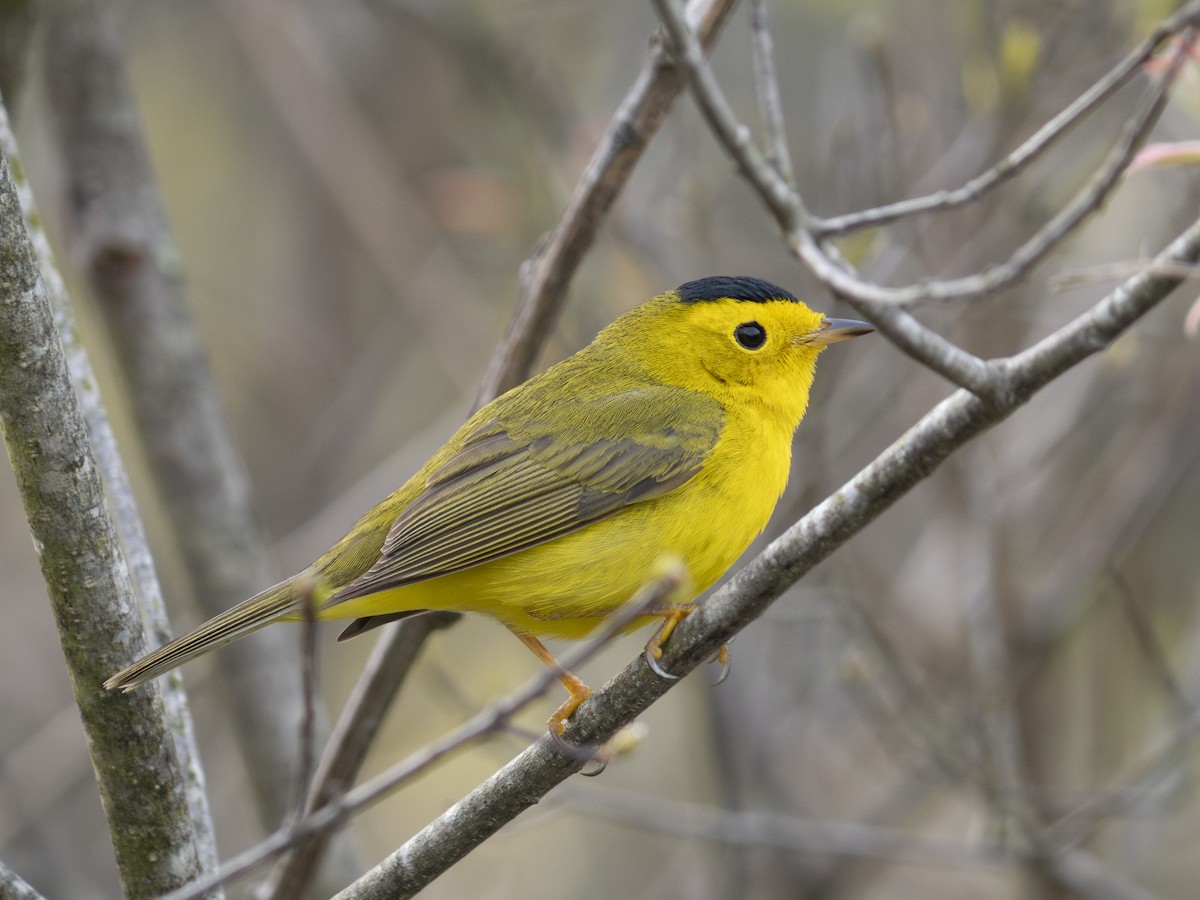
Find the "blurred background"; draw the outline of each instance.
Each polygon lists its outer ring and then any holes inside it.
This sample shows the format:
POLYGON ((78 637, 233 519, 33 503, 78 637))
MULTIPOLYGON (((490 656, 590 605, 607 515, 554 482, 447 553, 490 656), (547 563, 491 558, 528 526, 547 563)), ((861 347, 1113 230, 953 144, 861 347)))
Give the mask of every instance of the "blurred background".
MULTIPOLYGON (((1027 816, 1157 896, 1193 897, 1200 872, 1195 740, 1200 682, 1200 347, 1183 332, 1197 290, 1186 286, 1128 334, 962 451, 797 586, 735 642, 731 678, 716 688, 701 671, 645 714, 646 740, 597 779, 573 779, 428 888, 426 897, 997 898, 1065 896, 1038 869, 962 848, 1020 846, 1014 820, 1027 816)), ((148 3, 124 3, 127 53, 143 124, 220 394, 280 578, 305 565, 410 473, 463 419, 516 298, 520 265, 550 228, 644 58, 656 23, 649 4, 355 0, 334 4, 148 3)), ((812 210, 832 215, 963 183, 1012 149, 1125 55, 1174 4, 1155 0, 792 0, 768 5, 797 179, 812 210)), ((0 470, 0 858, 49 897, 115 897, 120 889, 49 606, 8 465, 0 470)), ((787 252, 774 226, 683 96, 584 260, 540 367, 575 351, 619 313, 653 294, 704 274, 754 274, 786 286, 820 309, 846 315, 787 252)), ((1018 288, 961 304, 928 304, 915 313, 974 354, 1015 353, 1081 313, 1197 216, 1200 174, 1180 167, 1134 172, 1104 209, 1018 288)), ((964 210, 850 238, 841 247, 869 276, 888 284, 969 273, 1003 258, 1079 188, 1148 84, 1140 78, 1019 180, 964 210)), ((823 357, 810 414, 797 434, 794 477, 766 537, 777 534, 914 424, 952 388, 875 336, 823 357)), ((30 75, 12 104, 23 155, 131 472, 177 631, 199 622, 98 316, 61 243, 62 174, 35 48, 30 75)), ((432 740, 537 671, 535 659, 495 623, 470 619, 431 639, 368 761, 369 775, 432 740)), ((364 865, 375 863, 526 745, 514 735, 466 750, 357 819, 349 829, 364 865)), ((210 682, 220 652, 184 670, 224 858, 262 838, 228 716, 210 682)), ((743 119, 756 124, 748 5, 734 13, 713 55, 717 73, 743 119)), ((334 645, 332 628, 320 638, 323 696, 336 715, 375 638, 334 645)), ((1196 137, 1200 104, 1191 68, 1154 139, 1196 137)), ((641 650, 636 638, 616 643, 579 674, 600 685, 641 650)), ((552 695, 521 719, 535 731, 558 701, 552 695)))

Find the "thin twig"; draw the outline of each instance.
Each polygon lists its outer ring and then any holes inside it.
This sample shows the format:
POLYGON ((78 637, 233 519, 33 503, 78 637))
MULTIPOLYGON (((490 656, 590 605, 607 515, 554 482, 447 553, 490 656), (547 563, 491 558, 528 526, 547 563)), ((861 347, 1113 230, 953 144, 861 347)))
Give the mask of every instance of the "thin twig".
MULTIPOLYGON (((481 405, 527 377, 535 355, 549 331, 566 287, 617 195, 626 184, 649 141, 656 135, 685 83, 671 56, 655 45, 635 83, 619 107, 550 238, 523 267, 522 289, 514 315, 493 355, 479 392, 476 405, 481 405)), ((314 788, 327 799, 350 787, 381 719, 397 693, 433 622, 444 628, 458 617, 447 613, 434 619, 407 621, 381 635, 371 659, 379 661, 362 673, 353 694, 360 699, 344 717, 324 754, 332 763, 325 773, 337 772, 335 785, 314 788)), ((289 896, 301 886, 322 851, 323 838, 301 847, 270 879, 278 896, 289 896)), ((688 18, 697 24, 702 43, 711 46, 735 0, 698 0, 689 6, 688 18)))
POLYGON ((756 91, 760 112, 766 132, 769 150, 768 159, 783 180, 794 185, 794 174, 787 139, 777 73, 775 67, 773 38, 767 21, 766 0, 754 0, 751 4, 751 27, 756 91))
POLYGON ((645 831, 744 847, 773 847, 798 853, 846 856, 947 867, 1008 864, 1022 855, 1016 848, 989 843, 969 844, 965 842, 925 838, 894 828, 857 823, 807 819, 781 813, 733 810, 612 788, 572 790, 557 803, 568 812, 616 821, 645 831))
MULTIPOLYGON (((974 677, 971 694, 974 717, 981 725, 985 762, 977 776, 1001 843, 1014 832, 1032 847, 1038 847, 1040 830, 1033 809, 1026 799, 1027 781, 1022 763, 1025 756, 1017 711, 1005 618, 1002 614, 999 577, 994 564, 995 548, 977 537, 969 551, 977 556, 971 570, 979 573, 976 578, 978 585, 965 604, 965 618, 970 668, 974 677)), ((987 521, 985 496, 992 495, 975 482, 964 486, 974 521, 987 521)))
MULTIPOLYGON (((522 266, 521 290, 517 306, 481 383, 476 405, 511 388, 527 378, 536 353, 554 323, 568 285, 610 207, 627 182, 647 146, 659 130, 687 81, 672 57, 655 42, 634 85, 620 105, 574 191, 563 216, 535 255, 522 266)), ((692 0, 684 17, 694 25, 699 53, 712 46, 735 0, 692 0)))
MULTIPOLYGON (((307 798, 304 813, 310 813, 350 790, 361 768, 380 722, 392 704, 428 635, 457 621, 461 617, 452 613, 430 613, 390 626, 377 642, 328 740, 307 798)), ((308 836, 275 867, 259 895, 282 899, 302 895, 319 865, 329 840, 328 831, 308 836)))
MULTIPOLYGON (((889 306, 903 306, 926 300, 946 300, 981 295, 1001 288, 1019 279, 1101 205, 1164 108, 1170 87, 1187 56, 1185 43, 1173 50, 1169 64, 1140 111, 1126 123, 1119 141, 1109 157, 1072 201, 1001 264, 974 275, 952 279, 927 281, 899 288, 887 287, 862 279, 827 253, 811 224, 799 194, 784 183, 751 139, 748 129, 739 122, 675 0, 654 0, 681 65, 687 70, 693 94, 712 131, 787 234, 792 250, 828 288, 873 320, 902 350, 990 403, 1006 404, 1006 399, 997 395, 999 379, 984 363, 889 306)), ((1193 29, 1193 21, 1200 18, 1200 1, 1188 5, 1191 15, 1174 17, 1180 28, 1193 29)))
POLYGON ((727 149, 742 173, 758 192, 786 233, 807 224, 800 195, 769 162, 754 142, 750 129, 739 121, 707 61, 701 44, 675 0, 653 0, 671 41, 671 49, 683 70, 699 106, 714 134, 727 149))
POLYGON ((1146 618, 1144 609, 1137 601, 1133 587, 1121 572, 1114 569, 1109 574, 1117 593, 1118 603, 1140 652, 1153 676, 1170 702, 1178 719, 1182 721, 1194 719, 1200 711, 1196 704, 1190 699, 1173 670, 1165 648, 1146 618))
POLYGON ((294 820, 299 821, 307 811, 307 804, 314 765, 317 718, 317 634, 315 580, 310 580, 301 590, 303 600, 300 605, 302 617, 300 633, 301 655, 301 680, 302 714, 299 731, 300 751, 297 766, 297 804, 294 820))
POLYGON ((949 210, 973 202, 994 188, 1019 175, 1067 132, 1100 106, 1142 71, 1144 66, 1166 42, 1189 25, 1195 25, 1200 17, 1200 3, 1191 2, 1159 25, 1128 55, 1062 111, 1047 122, 1015 150, 996 163, 988 170, 960 187, 848 214, 812 220, 811 227, 823 239, 866 228, 876 227, 916 214, 949 210))
MULTIPOLYGON (((682 66, 687 70, 694 96, 712 131, 782 227, 798 256, 827 287, 859 308, 873 313, 882 305, 910 305, 919 301, 959 299, 993 292, 1015 282, 1063 240, 1087 216, 1099 208, 1161 114, 1178 71, 1187 59, 1187 40, 1172 51, 1170 63, 1137 114, 1127 121, 1112 152, 1077 196, 1005 261, 977 274, 952 279, 930 280, 898 288, 882 286, 858 277, 832 261, 825 252, 798 193, 785 184, 753 142, 748 129, 740 123, 674 0, 654 0, 682 66)), ((1173 19, 1190 34, 1200 17, 1200 0, 1173 19)), ((901 345, 908 353, 916 345, 901 345)), ((969 383, 969 371, 959 374, 969 383)), ((932 361, 921 355, 922 363, 932 361)))
MULTIPOLYGON (((1117 262, 1083 268, 1067 270, 1053 274, 1047 279, 1048 285, 1052 290, 1062 290, 1079 285, 1087 285, 1105 282, 1123 281, 1154 265, 1150 260, 1134 260, 1125 262, 1117 262)), ((1174 265, 1158 271, 1163 274, 1177 275, 1183 278, 1200 278, 1200 266, 1174 265)))
MULTIPOLYGON (((224 864, 218 872, 170 894, 162 900, 193 900, 215 887, 253 870, 297 845, 308 837, 331 830, 351 817, 394 791, 452 753, 507 728, 513 716, 549 690, 557 682, 559 671, 545 666, 521 688, 509 697, 491 704, 465 723, 341 797, 310 813, 292 827, 281 829, 263 842, 224 864)), ((617 615, 606 621, 597 634, 561 658, 562 666, 568 670, 577 669, 652 608, 666 601, 676 593, 687 577, 682 565, 672 565, 661 575, 644 586, 617 615)), ((566 775, 576 772, 588 762, 594 752, 589 742, 567 743, 581 750, 578 755, 563 753, 564 743, 579 733, 579 729, 569 727, 564 738, 555 741, 547 733, 532 746, 555 759, 566 775)))
MULTIPOLYGON (((681 676, 703 663, 724 643, 761 614, 792 584, 936 469, 962 445, 1009 415, 1040 389, 1105 346, 1172 291, 1181 281, 1170 276, 1141 274, 1120 287, 1088 311, 1034 347, 1002 363, 1008 405, 987 404, 963 389, 941 403, 861 472, 783 534, 681 623, 664 649, 663 666, 681 676)), ((575 771, 539 741, 478 787, 343 893, 344 897, 410 897, 575 771)), ((640 657, 574 713, 571 733, 589 744, 605 740, 679 682, 666 683, 653 674, 640 657)), ((1102 890, 1107 869, 1085 854, 1057 855, 1045 860, 1061 880, 1102 890)), ((1156 263, 1193 263, 1200 259, 1200 225, 1197 221, 1158 256, 1156 263)), ((1146 893, 1113 875, 1107 896, 1142 897, 1146 893)))

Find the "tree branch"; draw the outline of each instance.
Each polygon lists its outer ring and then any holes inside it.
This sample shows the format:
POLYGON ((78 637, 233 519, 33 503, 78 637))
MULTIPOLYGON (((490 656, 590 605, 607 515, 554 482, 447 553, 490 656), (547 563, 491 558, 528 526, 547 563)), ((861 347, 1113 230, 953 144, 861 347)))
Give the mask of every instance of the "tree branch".
MULTIPOLYGON (((1128 281, 1088 311, 1028 351, 997 363, 1005 383, 1000 402, 986 403, 964 389, 947 398, 850 481, 785 532, 680 624, 664 649, 663 668, 681 677, 700 665, 763 612, 791 585, 935 470, 952 453, 981 432, 1003 420, 1049 382, 1104 347, 1171 292, 1182 280, 1174 274, 1143 273, 1128 281)), ((344 898, 405 897, 416 893, 506 823, 578 769, 544 738, 526 750, 339 895, 344 898)), ((579 745, 596 745, 608 740, 678 682, 666 682, 654 674, 640 656, 574 713, 564 737, 579 745)), ((1155 259, 1156 267, 1200 261, 1200 222, 1196 222, 1155 259)), ((1086 881, 1096 871, 1083 862, 1067 857, 1046 864, 1060 867, 1060 877, 1086 881)))
MULTIPOLYGON (((561 219, 534 256, 522 265, 521 290, 515 310, 482 381, 477 398, 478 406, 527 379, 536 352, 555 322, 564 295, 576 268, 594 239, 600 223, 627 182, 641 156, 662 125, 687 81, 673 57, 656 42, 634 85, 618 109, 573 194, 561 219)), ((692 0, 683 16, 695 27, 698 52, 706 52, 714 43, 735 0, 692 0)))
POLYGON ((0 895, 7 900, 45 900, 42 895, 26 882, 9 867, 0 861, 0 895))
MULTIPOLYGON (((576 187, 566 210, 542 247, 523 266, 522 288, 513 317, 491 359, 476 399, 479 406, 528 377, 535 355, 553 324, 566 288, 617 196, 624 187, 652 138, 656 135, 684 84, 671 56, 656 43, 633 86, 618 109, 576 187)), ((454 613, 401 622, 383 632, 354 690, 354 701, 345 709, 325 751, 321 782, 314 786, 311 796, 317 806, 353 783, 378 725, 399 691, 411 665, 429 633, 436 627, 446 627, 459 617, 454 613)), ((326 837, 319 835, 298 847, 272 875, 269 891, 275 896, 290 896, 303 884, 320 856, 326 837)), ((696 22, 702 45, 711 49, 734 0, 697 0, 689 7, 688 20, 696 22)))
POLYGON ((160 894, 199 875, 211 853, 211 824, 199 817, 190 794, 199 770, 182 757, 160 690, 151 689, 132 699, 115 697, 99 687, 109 672, 145 650, 144 631, 117 532, 107 508, 99 472, 90 447, 87 427, 54 323, 36 253, 27 233, 9 160, 15 146, 4 109, 0 106, 0 335, 0 425, 25 506, 57 623, 74 693, 89 739, 89 747, 126 895, 140 897, 160 894), (158 791, 146 791, 147 782, 159 785, 158 791))
MULTIPOLYGON (((252 515, 249 487, 227 429, 200 334, 188 304, 180 261, 140 129, 132 88, 124 67, 114 7, 91 0, 68 0, 51 8, 47 24, 47 73, 58 136, 71 174, 68 237, 103 314, 130 393, 140 435, 186 564, 194 598, 210 616, 270 584, 264 541, 252 515)), ((300 696, 300 660, 290 635, 271 630, 226 650, 219 671, 264 826, 271 829, 292 811, 300 759, 297 737, 304 717, 300 696)), ((341 884, 357 867, 345 856, 332 884, 341 884)))

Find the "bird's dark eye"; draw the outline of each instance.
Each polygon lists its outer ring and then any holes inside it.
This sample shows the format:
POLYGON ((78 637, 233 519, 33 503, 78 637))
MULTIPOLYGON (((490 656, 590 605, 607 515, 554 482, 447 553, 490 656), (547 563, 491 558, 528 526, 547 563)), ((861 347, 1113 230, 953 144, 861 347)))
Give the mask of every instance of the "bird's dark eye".
POLYGON ((734 336, 739 345, 748 350, 756 350, 762 347, 766 341, 766 330, 758 323, 753 321, 738 325, 734 331, 734 336))

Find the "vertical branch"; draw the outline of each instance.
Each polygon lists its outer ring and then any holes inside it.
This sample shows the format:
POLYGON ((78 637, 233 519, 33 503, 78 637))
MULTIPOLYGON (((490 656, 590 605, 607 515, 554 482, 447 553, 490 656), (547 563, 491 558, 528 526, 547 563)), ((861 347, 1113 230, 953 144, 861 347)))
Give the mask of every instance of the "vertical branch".
POLYGON ((788 147, 779 87, 774 58, 774 44, 768 23, 765 0, 753 0, 751 7, 751 22, 756 91, 767 138, 768 150, 768 161, 787 183, 794 184, 794 175, 790 151, 788 147))
MULTIPOLYGON (((189 779, 158 690, 146 691, 130 702, 110 695, 99 687, 109 670, 144 650, 144 633, 115 525, 108 513, 99 472, 90 448, 87 429, 56 329, 34 249, 28 237, 7 153, 0 154, 0 424, 28 517, 57 622, 76 701, 89 736, 89 746, 126 896, 142 897, 160 894, 201 874, 206 838, 198 833, 186 786, 189 779), (159 790, 147 791, 146 784, 159 784, 159 790)), ((0 131, 11 148, 6 112, 0 107, 0 131)))
MULTIPOLYGON (((139 432, 181 548, 197 600, 211 616, 269 584, 263 541, 251 515, 249 491, 223 418, 200 335, 188 306, 179 260, 142 137, 111 6, 89 0, 68 0, 54 6, 48 22, 46 60, 55 121, 70 177, 69 240, 103 312, 131 395, 139 432)), ((285 632, 269 632, 225 650, 219 672, 257 798, 261 820, 270 829, 289 813, 299 759, 297 735, 302 719, 299 659, 285 632)))
MULTIPOLYGON (((1037 842, 1037 828, 1032 810, 1027 802, 1021 729, 1014 695, 1015 687, 1007 643, 1007 630, 1000 606, 999 577, 994 564, 994 548, 985 546, 985 541, 976 541, 972 551, 976 557, 969 569, 977 573, 978 585, 966 604, 966 629, 984 744, 986 764, 981 781, 1002 834, 1001 843, 1010 833, 1025 834, 1033 844, 1037 842)), ((972 522, 987 521, 984 491, 976 483, 966 486, 972 522)))
MULTIPOLYGON (((25 213, 27 233, 36 255, 75 392, 79 401, 126 562, 139 603, 145 629, 157 641, 169 639, 170 631, 157 574, 137 505, 87 353, 80 342, 74 328, 74 317, 64 283, 56 264, 27 184, 17 183, 17 197, 25 213)), ((175 736, 179 755, 187 769, 185 786, 200 844, 201 862, 206 870, 218 865, 217 849, 192 720, 185 695, 177 679, 164 683, 162 694, 168 730, 175 736)), ((12 159, 19 158, 13 135, 7 130, 0 134, 0 149, 12 159)))
MULTIPOLYGON (((427 614, 389 626, 377 642, 365 667, 332 732, 315 774, 303 813, 311 813, 347 792, 354 784, 381 721, 397 695, 429 634, 458 621, 459 614, 439 612, 427 614)), ((273 870, 260 896, 284 899, 301 895, 310 883, 324 856, 331 838, 330 831, 319 831, 305 838, 273 870)))

